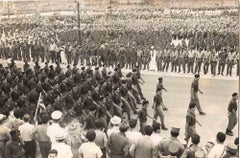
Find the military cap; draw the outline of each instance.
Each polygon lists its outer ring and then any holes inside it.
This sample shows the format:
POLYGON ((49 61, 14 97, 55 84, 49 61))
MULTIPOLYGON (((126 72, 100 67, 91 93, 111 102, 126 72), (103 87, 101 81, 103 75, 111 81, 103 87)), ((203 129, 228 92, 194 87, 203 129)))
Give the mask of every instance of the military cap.
POLYGON ((53 120, 59 120, 62 116, 62 112, 57 110, 57 111, 52 112, 51 117, 53 120))
POLYGON ((118 71, 118 70, 117 66, 115 69, 114 67, 114 71, 118 71))
POLYGON ((113 116, 110 120, 110 121, 113 125, 117 125, 121 123, 121 118, 117 116, 113 116))
POLYGON ((95 70, 99 70, 99 67, 95 67, 95 70))
POLYGON ((143 105, 149 104, 149 101, 145 100, 142 102, 142 106, 143 105))
POLYGON ((129 77, 133 74, 130 72, 128 73, 127 73, 126 77, 129 77))
POLYGON ((173 132, 179 133, 180 132, 180 128, 176 127, 172 127, 171 130, 173 132))
POLYGON ((234 92, 232 95, 232 97, 234 97, 238 95, 237 92, 234 92))
POLYGON ((85 69, 84 65, 82 68, 81 66, 81 70, 85 70, 85 69))
POLYGON ((195 74, 195 78, 199 78, 201 76, 199 74, 195 74))
POLYGON ((161 80, 164 78, 160 77, 158 79, 159 81, 163 81, 161 80))
POLYGON ((237 145, 236 145, 233 143, 229 143, 228 145, 227 143, 226 150, 232 154, 235 154, 236 153, 238 149, 237 145))

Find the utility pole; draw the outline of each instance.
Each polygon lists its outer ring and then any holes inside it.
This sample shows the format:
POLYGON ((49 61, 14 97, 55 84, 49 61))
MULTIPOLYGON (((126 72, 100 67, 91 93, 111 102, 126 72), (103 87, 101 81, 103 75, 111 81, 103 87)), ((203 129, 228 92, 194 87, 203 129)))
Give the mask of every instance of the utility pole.
POLYGON ((78 16, 77 14, 78 18, 77 16, 78 20, 78 43, 81 47, 82 44, 81 37, 81 30, 80 17, 80 3, 79 2, 75 2, 77 3, 77 12, 78 16))

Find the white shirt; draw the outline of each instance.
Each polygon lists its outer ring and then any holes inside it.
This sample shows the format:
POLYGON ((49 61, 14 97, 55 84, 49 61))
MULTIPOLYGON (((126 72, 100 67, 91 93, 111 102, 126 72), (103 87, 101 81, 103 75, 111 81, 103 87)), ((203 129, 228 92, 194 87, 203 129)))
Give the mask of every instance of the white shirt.
POLYGON ((119 132, 119 127, 118 126, 114 126, 110 129, 108 129, 107 134, 109 138, 111 134, 114 133, 119 133, 120 131, 119 132))
POLYGON ((210 151, 207 157, 210 158, 220 158, 220 157, 222 154, 224 150, 224 146, 225 148, 224 144, 216 144, 210 151))
POLYGON ((80 158, 101 158, 102 154, 102 152, 100 148, 101 147, 99 147, 93 142, 85 142, 87 143, 83 143, 80 147, 79 150, 80 158))
POLYGON ((140 132, 136 131, 129 131, 125 132, 125 134, 128 139, 131 145, 132 144, 137 144, 139 139, 143 136, 142 135, 140 132))
POLYGON ((58 151, 58 153, 57 157, 60 158, 72 158, 73 156, 71 149, 71 148, 70 146, 65 144, 66 143, 54 143, 56 144, 52 144, 52 149, 54 149, 58 151))
POLYGON ((150 138, 152 141, 155 148, 160 142, 163 138, 161 137, 159 133, 152 133, 150 137, 150 138))
POLYGON ((61 126, 57 123, 53 123, 52 125, 47 128, 47 134, 49 137, 52 143, 56 143, 56 138, 55 140, 56 132, 57 131, 65 130, 63 131, 66 132, 67 132, 64 128, 60 127, 61 126))
POLYGON ((27 122, 26 122, 24 123, 23 124, 19 126, 19 130, 21 134, 22 140, 26 142, 28 141, 32 141, 33 139, 32 134, 35 127, 33 127, 35 126, 27 122))

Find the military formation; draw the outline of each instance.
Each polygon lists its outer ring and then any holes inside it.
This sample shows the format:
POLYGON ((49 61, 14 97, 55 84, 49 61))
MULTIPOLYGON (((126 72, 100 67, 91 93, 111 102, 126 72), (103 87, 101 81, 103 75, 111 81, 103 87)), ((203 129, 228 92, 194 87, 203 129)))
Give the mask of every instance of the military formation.
POLYGON ((3 26, 0 44, 0 58, 4 60, 11 59, 7 66, 0 65, 0 112, 0 158, 35 158, 38 147, 42 158, 150 158, 160 158, 164 157, 173 158, 193 158, 238 157, 238 136, 233 143, 225 144, 226 135, 233 136, 233 129, 237 123, 237 105, 238 93, 233 93, 228 108, 229 122, 225 133, 219 131, 216 135, 216 142, 207 142, 205 147, 198 146, 202 136, 197 134, 196 125, 202 126, 195 114, 196 107, 201 115, 207 115, 201 108, 197 92, 203 93, 199 87, 200 75, 212 74, 212 76, 221 75, 231 76, 239 74, 239 54, 238 37, 231 26, 230 31, 217 31, 213 29, 197 28, 190 30, 182 30, 165 26, 150 27, 135 29, 128 27, 119 30, 120 26, 111 28, 107 24, 103 30, 98 24, 81 31, 82 42, 77 40, 77 31, 64 25, 55 25, 50 22, 44 26, 39 23, 14 23, 3 26), (180 134, 180 128, 174 127, 168 128, 164 120, 164 111, 168 109, 163 102, 162 91, 167 91, 163 84, 163 78, 159 78, 153 98, 153 117, 148 113, 149 102, 144 96, 141 87, 145 82, 140 74, 140 70, 146 70, 160 72, 189 73, 195 74, 194 80, 191 86, 191 97, 186 116, 185 137, 186 144, 177 139, 180 134), (170 130, 170 138, 161 138, 160 130, 170 130), (14 61, 24 61, 22 69, 14 61), (122 72, 123 68, 130 70, 125 76, 122 72), (148 124, 150 119, 152 124, 148 124), (112 71, 107 70, 111 67, 112 71))

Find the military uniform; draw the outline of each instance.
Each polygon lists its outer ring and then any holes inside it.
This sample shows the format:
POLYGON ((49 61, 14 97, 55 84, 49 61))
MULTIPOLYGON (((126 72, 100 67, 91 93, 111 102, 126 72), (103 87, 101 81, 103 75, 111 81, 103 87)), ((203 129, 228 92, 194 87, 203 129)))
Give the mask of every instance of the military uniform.
POLYGON ((207 74, 208 72, 208 70, 210 62, 211 54, 209 50, 205 51, 203 53, 203 62, 204 66, 203 64, 203 70, 204 74, 207 74))
POLYGON ((196 52, 196 58, 195 62, 196 60, 195 69, 195 75, 196 73, 199 74, 200 73, 203 59, 203 55, 201 50, 200 50, 196 52))

